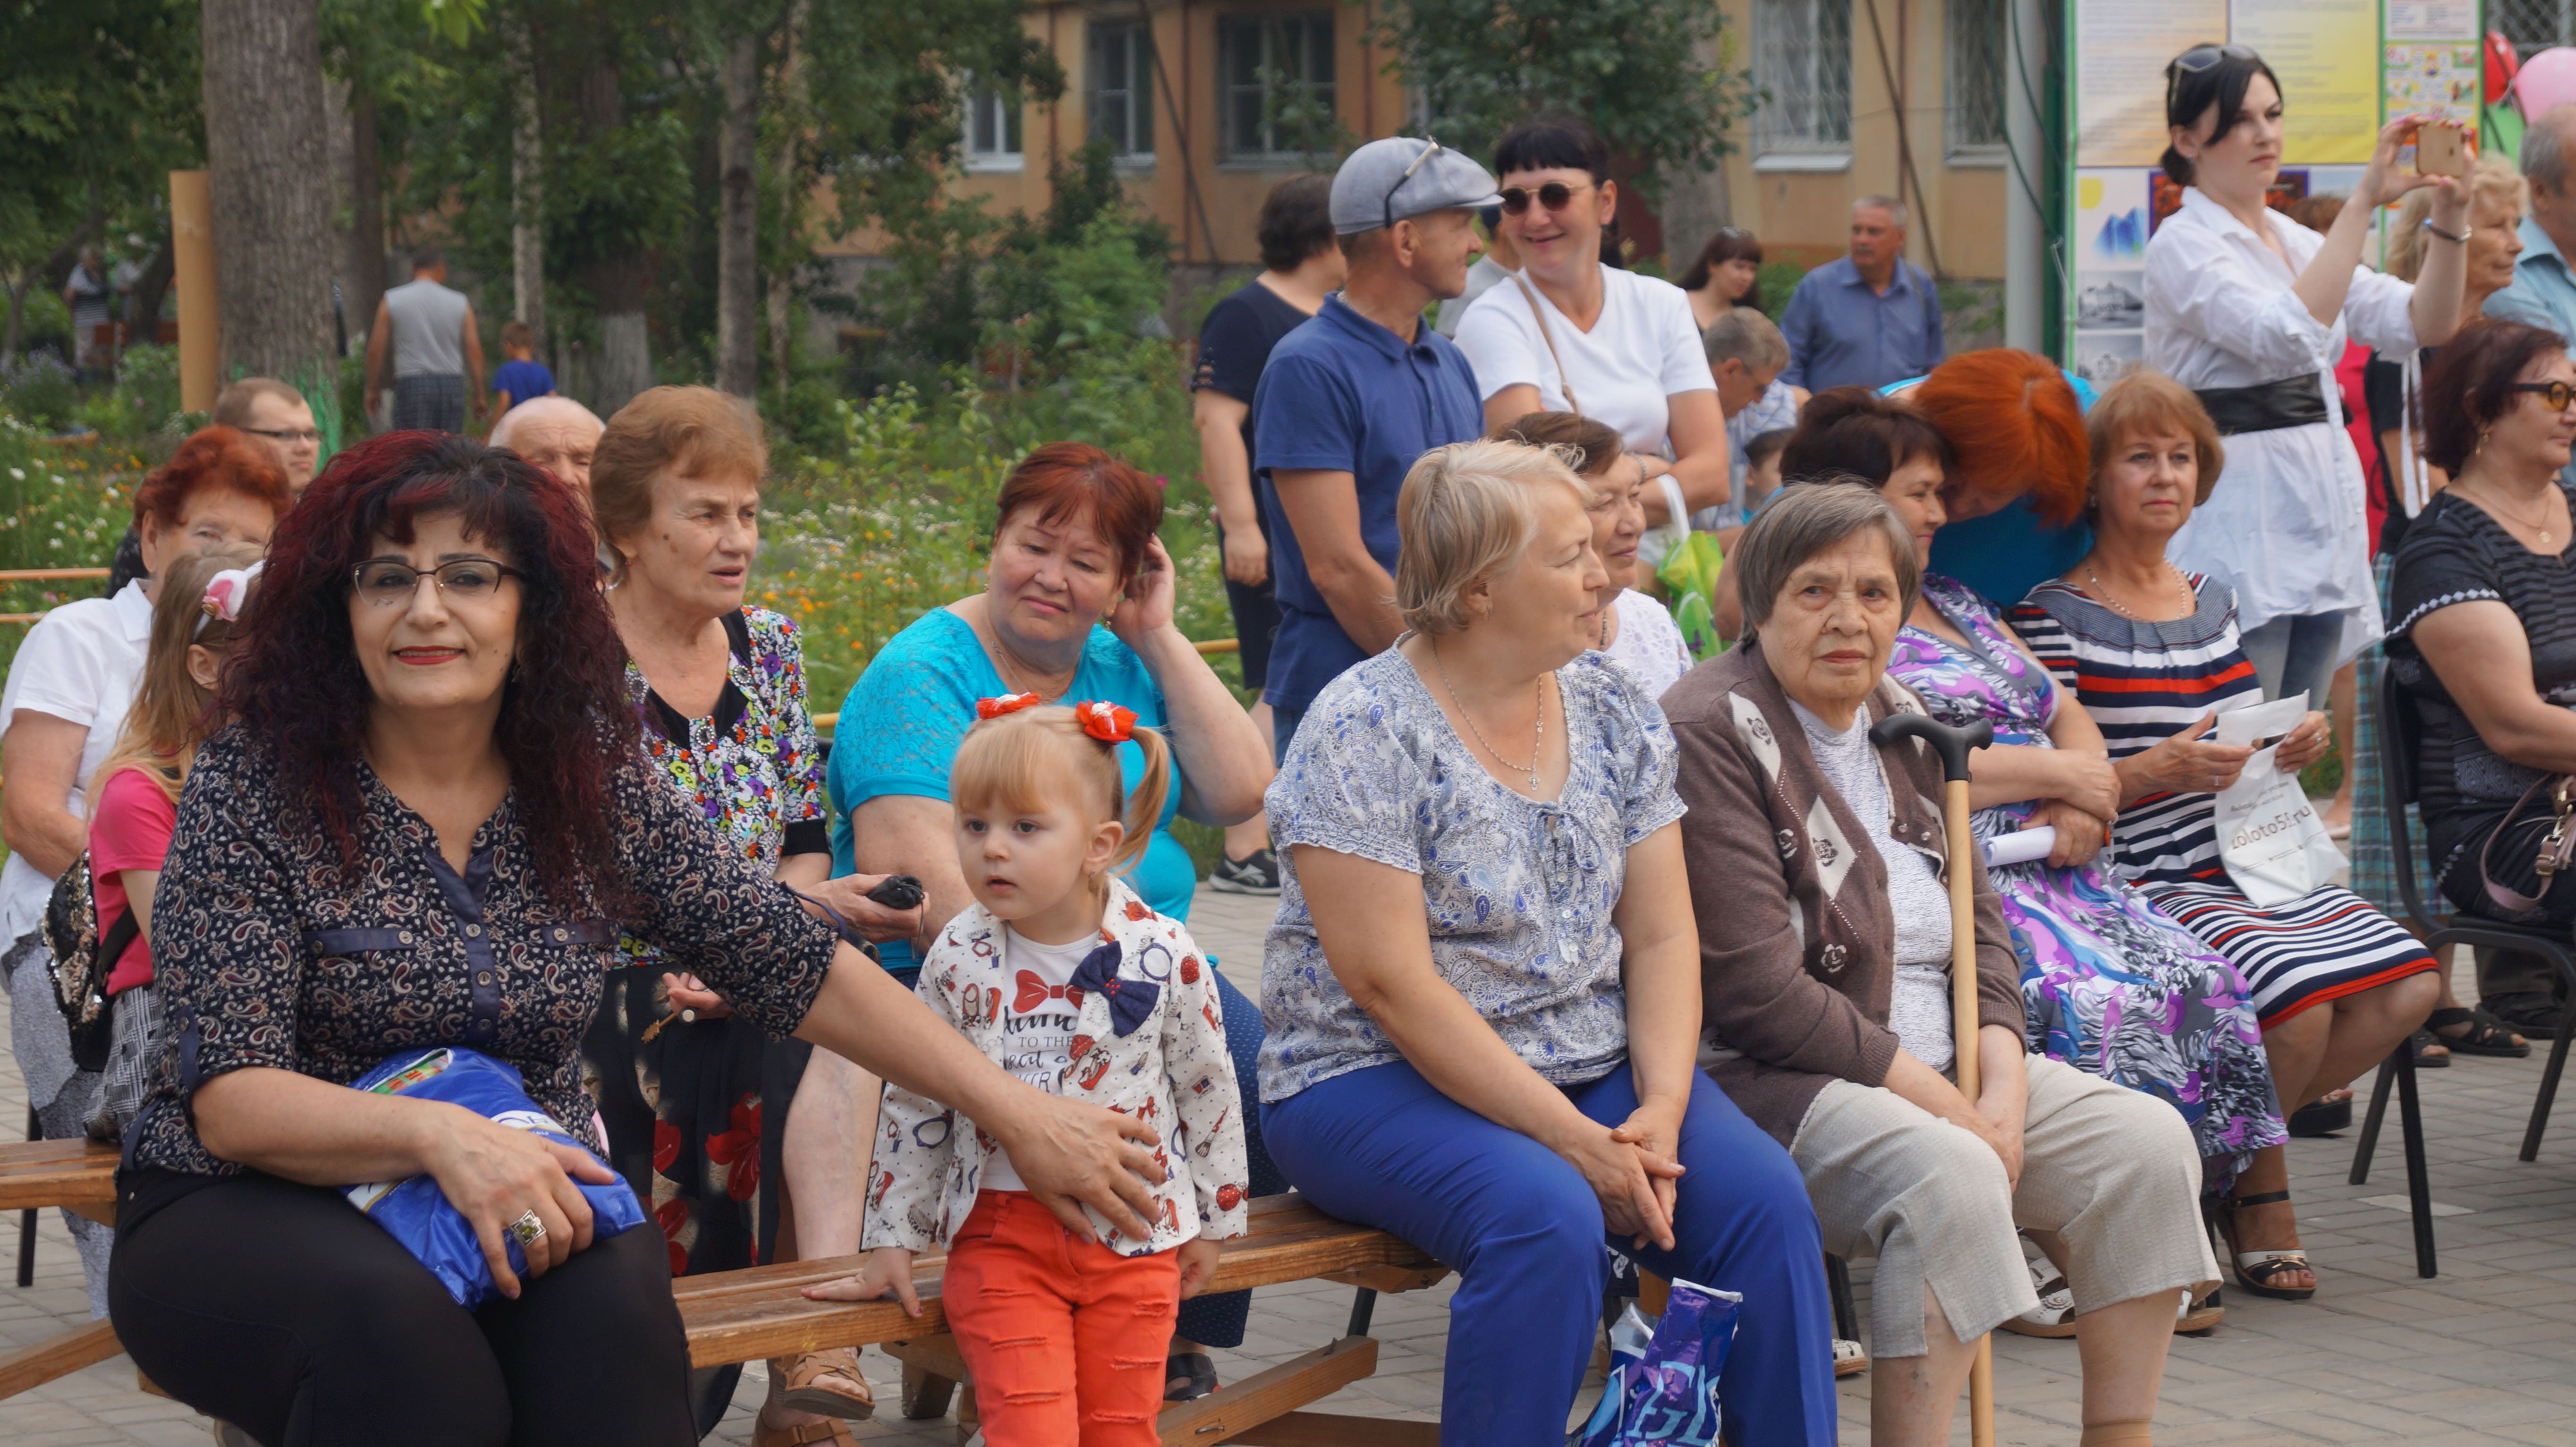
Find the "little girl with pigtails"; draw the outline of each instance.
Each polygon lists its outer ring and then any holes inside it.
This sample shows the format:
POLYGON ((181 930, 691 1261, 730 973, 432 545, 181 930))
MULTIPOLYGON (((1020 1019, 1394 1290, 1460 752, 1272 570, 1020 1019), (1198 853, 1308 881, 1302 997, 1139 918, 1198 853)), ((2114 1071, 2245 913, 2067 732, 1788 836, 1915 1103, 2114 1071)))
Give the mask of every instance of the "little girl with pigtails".
POLYGON ((1168 745, 1127 710, 1101 701, 1043 707, 1034 693, 985 700, 953 763, 950 783, 960 864, 976 904, 951 920, 926 958, 916 991, 1004 1068, 1042 1089, 1135 1116, 1160 1134, 1150 1236, 1133 1240, 1088 1211, 1079 1230, 1024 1190, 1005 1150, 949 1108, 890 1085, 883 1100, 864 1225, 868 1259, 858 1274, 805 1292, 816 1299, 898 1298, 917 1316, 912 1257, 945 1244, 944 1312, 972 1376, 989 1447, 1144 1447, 1157 1442, 1165 1355, 1179 1301, 1202 1291, 1216 1270, 1219 1240, 1245 1232, 1243 1105, 1229 1057, 1213 969, 1180 924, 1149 909, 1116 873, 1144 851, 1164 802, 1168 745), (1145 753, 1144 783, 1126 800, 1116 750, 1131 740, 1145 753))

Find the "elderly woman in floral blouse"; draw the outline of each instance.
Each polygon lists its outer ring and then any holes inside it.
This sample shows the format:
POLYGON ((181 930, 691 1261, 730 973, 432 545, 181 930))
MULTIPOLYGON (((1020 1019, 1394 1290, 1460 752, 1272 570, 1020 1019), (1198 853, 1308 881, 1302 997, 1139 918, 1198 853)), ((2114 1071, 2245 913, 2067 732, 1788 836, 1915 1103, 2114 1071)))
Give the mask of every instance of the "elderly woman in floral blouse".
POLYGON ((1658 708, 1593 644, 1606 576, 1591 539, 1590 491, 1552 451, 1491 440, 1438 449, 1417 462, 1399 497, 1398 607, 1412 631, 1319 694, 1267 798, 1285 881, 1265 960, 1262 1124, 1270 1150, 1296 1186, 1330 1214, 1392 1231, 1458 1268, 1440 1434, 1453 1447, 1556 1447, 1590 1352, 1608 1270, 1604 1238, 1658 1273, 1744 1294, 1742 1326, 1720 1388, 1729 1442, 1824 1446, 1836 1433, 1828 1312, 1814 1221, 1790 1160, 1695 1070, 1698 950, 1682 861, 1672 745, 1658 708))
MULTIPOLYGON (((737 399, 705 387, 658 387, 641 394, 614 416, 593 452, 589 499, 611 565, 608 604, 627 652, 626 679, 646 755, 737 856, 826 904, 874 939, 906 938, 919 924, 918 910, 894 912, 865 898, 882 875, 831 879, 822 756, 806 704, 800 631, 784 615, 745 603, 767 457, 758 422, 737 399)), ((630 937, 585 1047, 615 1161, 655 1213, 676 1274, 737 1269, 764 1261, 845 1256, 859 1249, 858 1196, 866 1176, 880 1081, 847 1061, 794 1040, 776 1041, 648 944, 630 937)), ((799 1429, 829 1430, 823 1417, 866 1418, 874 1402, 851 1347, 795 1354, 773 1362, 757 1441, 787 1440, 799 1429)), ((738 1371, 722 1368, 704 1375, 701 1422, 713 1423, 731 1400, 738 1371)))

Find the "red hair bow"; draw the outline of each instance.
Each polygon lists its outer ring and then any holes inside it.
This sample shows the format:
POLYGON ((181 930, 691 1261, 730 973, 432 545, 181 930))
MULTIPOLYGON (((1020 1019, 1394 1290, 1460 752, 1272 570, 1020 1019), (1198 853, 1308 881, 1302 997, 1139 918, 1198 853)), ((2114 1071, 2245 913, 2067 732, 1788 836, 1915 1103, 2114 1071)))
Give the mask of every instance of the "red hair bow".
POLYGON ((1074 705, 1075 714, 1085 733, 1100 741, 1113 744, 1129 741, 1133 737, 1132 727, 1138 717, 1134 711, 1103 701, 1083 701, 1074 705))
POLYGON ((1029 708, 1040 706, 1043 701, 1035 691, 979 699, 975 707, 979 719, 988 720, 1029 708))

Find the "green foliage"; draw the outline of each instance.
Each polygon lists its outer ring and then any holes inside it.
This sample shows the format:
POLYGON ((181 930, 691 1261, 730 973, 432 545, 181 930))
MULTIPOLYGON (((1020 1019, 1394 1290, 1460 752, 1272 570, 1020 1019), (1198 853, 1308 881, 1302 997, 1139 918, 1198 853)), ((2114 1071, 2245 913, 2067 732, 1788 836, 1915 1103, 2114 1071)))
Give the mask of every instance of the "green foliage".
MULTIPOLYGON (((1169 357, 1155 334, 1167 290, 1172 239, 1166 227, 1129 205, 1107 145, 1094 142, 1051 171, 1053 202, 1042 215, 995 217, 973 202, 954 200, 891 225, 890 266, 872 278, 861 299, 862 312, 885 330, 880 367, 884 379, 926 387, 935 376, 960 368, 990 370, 1012 390, 1052 384, 1105 355, 1122 360, 1144 348, 1169 357)), ((1063 436, 1119 435, 1115 419, 1097 419, 1106 432, 1072 431, 1063 436)))
MULTIPOLYGON (((112 445, 94 435, 74 442, 50 438, 5 411, 0 411, 0 570, 22 570, 106 566, 131 519, 131 495, 145 468, 145 456, 129 448, 112 445)), ((100 594, 103 584, 85 579, 0 583, 0 613, 40 612, 65 601, 100 594)), ((0 669, 12 657, 27 631, 25 624, 0 622, 0 669)))
POLYGON ((203 150, 198 64, 198 7, 194 0, 0 0, 0 174, 0 269, 16 284, 84 232, 92 238, 152 208, 166 192, 166 170, 196 163, 203 150))
POLYGON ((1431 126, 1444 141, 1481 156, 1515 123, 1543 109, 1573 112, 1591 121, 1616 154, 1641 166, 1633 181, 1651 195, 1663 168, 1704 169, 1730 149, 1724 134, 1731 121, 1749 114, 1753 96, 1749 73, 1730 69, 1722 11, 1714 4, 1671 4, 1658 0, 1525 0, 1504 8, 1487 0, 1398 0, 1377 21, 1373 37, 1396 53, 1394 67, 1421 90, 1431 126))
POLYGON ((0 357, 0 408, 42 432, 60 432, 68 427, 80 399, 71 369, 50 353, 40 352, 17 358, 0 357))

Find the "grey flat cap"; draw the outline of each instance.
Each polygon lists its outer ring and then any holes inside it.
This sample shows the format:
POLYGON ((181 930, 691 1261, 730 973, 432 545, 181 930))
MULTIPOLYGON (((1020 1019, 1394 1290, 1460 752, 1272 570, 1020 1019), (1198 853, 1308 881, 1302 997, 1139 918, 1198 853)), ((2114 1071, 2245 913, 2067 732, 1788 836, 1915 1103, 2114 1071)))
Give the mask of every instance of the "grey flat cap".
POLYGON ((1352 152, 1334 176, 1330 198, 1330 217, 1336 234, 1347 235, 1385 227, 1394 221, 1451 208, 1475 208, 1500 204, 1494 177, 1468 156, 1419 138, 1394 137, 1374 141, 1352 152))

